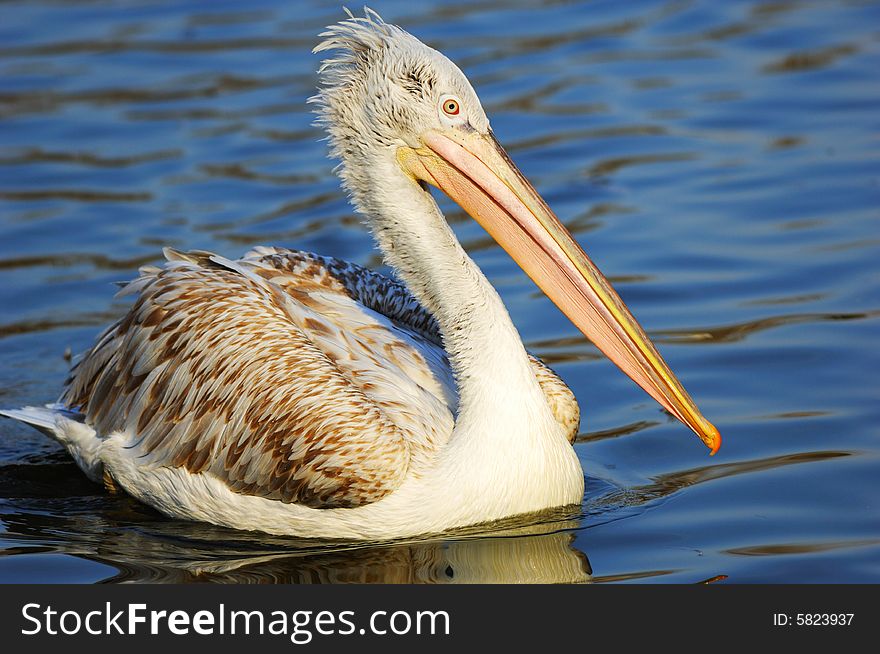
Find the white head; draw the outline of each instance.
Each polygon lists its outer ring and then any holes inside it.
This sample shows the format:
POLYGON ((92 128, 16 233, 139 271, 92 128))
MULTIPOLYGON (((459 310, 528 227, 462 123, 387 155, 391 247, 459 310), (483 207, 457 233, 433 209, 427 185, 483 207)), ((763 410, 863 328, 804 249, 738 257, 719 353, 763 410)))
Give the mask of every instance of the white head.
POLYGON ((631 378, 694 431, 714 453, 720 445, 719 432, 702 415, 614 290, 518 169, 495 138, 479 99, 464 74, 448 59, 398 27, 386 23, 368 8, 365 17, 352 16, 328 29, 314 52, 335 51, 336 57, 325 60, 320 69, 322 87, 312 101, 318 104, 318 121, 328 132, 332 154, 341 161, 339 172, 358 209, 367 216, 386 254, 406 239, 426 241, 451 236, 425 185, 433 185, 445 192, 482 225, 582 332, 631 378), (443 224, 445 230, 413 234, 429 221, 443 224))
POLYGON ((365 202, 364 191, 373 192, 373 187, 362 189, 363 180, 379 159, 393 160, 399 147, 419 148, 423 146, 420 136, 432 130, 474 130, 485 135, 489 130, 489 121, 472 86, 462 71, 445 56, 398 27, 384 22, 379 15, 367 8, 365 17, 353 17, 329 27, 321 36, 324 40, 314 49, 314 53, 334 51, 335 56, 323 61, 318 73, 322 84, 318 94, 309 101, 318 104, 318 121, 328 132, 332 155, 341 161, 340 174, 358 204, 365 202))

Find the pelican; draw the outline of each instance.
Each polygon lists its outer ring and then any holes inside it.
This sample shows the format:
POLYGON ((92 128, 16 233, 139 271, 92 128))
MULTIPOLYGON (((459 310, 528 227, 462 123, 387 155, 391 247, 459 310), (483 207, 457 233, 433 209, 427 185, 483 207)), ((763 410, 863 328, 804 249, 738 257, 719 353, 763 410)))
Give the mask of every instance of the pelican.
POLYGON ((165 251, 167 261, 160 267, 145 267, 120 293, 134 296, 133 305, 75 364, 58 403, 3 412, 40 429, 64 445, 88 478, 124 492, 172 517, 282 535, 335 539, 385 539, 423 535, 581 503, 584 489, 583 470, 571 445, 579 425, 579 410, 572 392, 554 373, 527 352, 498 293, 457 240, 427 188, 438 187, 475 219, 563 312, 611 360, 715 452, 721 443, 718 431, 702 415, 621 299, 501 147, 469 79, 448 59, 369 9, 327 28, 314 53, 333 52, 319 67, 319 92, 311 99, 354 207, 364 218, 396 279, 332 257, 261 246, 235 261, 206 251, 165 251))

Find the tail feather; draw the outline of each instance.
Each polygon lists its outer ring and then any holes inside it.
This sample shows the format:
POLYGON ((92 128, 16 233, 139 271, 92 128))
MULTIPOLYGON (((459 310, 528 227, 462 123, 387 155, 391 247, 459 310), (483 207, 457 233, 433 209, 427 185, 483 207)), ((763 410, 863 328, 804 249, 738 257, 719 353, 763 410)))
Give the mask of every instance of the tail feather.
POLYGON ((55 408, 55 405, 48 405, 45 407, 37 407, 29 406, 18 409, 8 409, 0 410, 0 415, 17 420, 32 426, 47 435, 53 438, 57 438, 56 431, 56 420, 59 414, 59 410, 55 408))
POLYGON ((32 426, 60 443, 65 447, 89 478, 100 483, 104 470, 98 453, 101 440, 90 426, 86 425, 82 414, 68 409, 60 404, 50 404, 43 407, 30 406, 19 409, 8 409, 0 410, 0 416, 11 418, 32 426))

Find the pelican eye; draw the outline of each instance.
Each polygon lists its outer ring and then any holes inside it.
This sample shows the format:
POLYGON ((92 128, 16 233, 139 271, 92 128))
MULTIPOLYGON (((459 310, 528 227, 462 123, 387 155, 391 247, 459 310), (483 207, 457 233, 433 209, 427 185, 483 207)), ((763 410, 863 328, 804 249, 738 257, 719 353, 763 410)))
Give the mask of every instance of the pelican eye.
POLYGON ((455 116, 459 114, 460 108, 459 103, 456 99, 449 98, 443 101, 442 106, 444 113, 450 116, 455 116))

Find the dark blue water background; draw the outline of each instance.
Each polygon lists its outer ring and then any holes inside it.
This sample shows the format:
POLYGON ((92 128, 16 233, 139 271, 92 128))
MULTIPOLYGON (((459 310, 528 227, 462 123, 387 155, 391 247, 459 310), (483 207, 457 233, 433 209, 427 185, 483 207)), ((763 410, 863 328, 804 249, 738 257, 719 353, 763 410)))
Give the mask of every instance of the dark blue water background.
MULTIPOLYGON (((728 582, 880 582, 880 346, 880 3, 849 1, 411 2, 376 0, 374 8, 457 60, 476 86, 503 144, 619 290, 725 440, 716 458, 581 337, 503 252, 452 205, 444 205, 464 244, 500 291, 529 348, 547 359, 574 389, 585 413, 577 448, 588 478, 581 512, 547 517, 540 526, 515 526, 423 542, 350 546, 299 542, 175 521, 86 481, 57 445, 21 424, 0 420, 0 581, 238 580, 327 581, 618 581, 696 582, 726 576, 728 582)), ((239 255, 256 243, 320 251, 379 268, 381 261, 341 192, 305 103, 315 87, 316 57, 309 53, 322 27, 343 17, 338 4, 263 0, 244 2, 64 2, 31 0, 0 3, 0 406, 11 407, 55 400, 69 365, 64 352, 86 349, 102 326, 125 310, 111 283, 130 278, 138 266, 159 260, 162 245, 239 255)))

